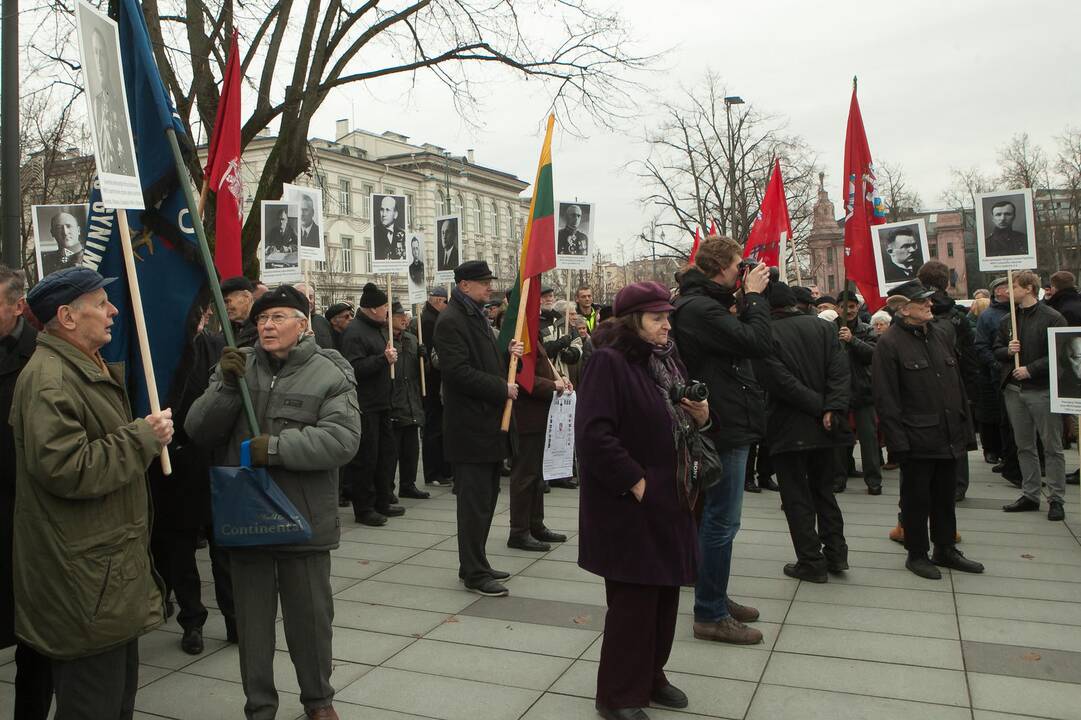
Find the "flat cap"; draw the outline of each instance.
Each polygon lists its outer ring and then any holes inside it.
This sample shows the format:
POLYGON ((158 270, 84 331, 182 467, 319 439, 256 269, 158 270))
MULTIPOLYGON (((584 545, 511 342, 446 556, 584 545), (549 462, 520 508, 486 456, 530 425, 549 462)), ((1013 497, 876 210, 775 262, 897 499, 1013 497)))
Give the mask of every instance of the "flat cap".
POLYGON ((429 297, 439 297, 444 299, 448 299, 448 294, 446 288, 441 286, 437 286, 432 289, 429 293, 429 297))
POLYGON ((353 310, 352 306, 347 303, 339 302, 328 307, 323 316, 329 321, 335 317, 345 312, 351 311, 353 310))
POLYGON ((407 314, 401 302, 397 300, 393 302, 391 312, 395 315, 402 315, 407 314))
POLYGON ((999 277, 993 280, 990 285, 990 290, 993 291, 994 289, 1007 283, 1007 277, 1003 276, 1004 277, 999 277))
POLYGON ((824 304, 831 304, 835 305, 837 301, 833 296, 827 295, 821 295, 813 301, 813 305, 818 306, 824 304))
POLYGON ((454 276, 455 282, 466 281, 464 280, 480 281, 493 279, 497 279, 492 272, 485 260, 471 260, 461 263, 454 271, 454 276))
POLYGON ((251 292, 255 292, 255 286, 246 276, 235 276, 230 278, 223 280, 220 285, 221 290, 223 297, 233 292, 244 290, 251 292))
POLYGON ((616 316, 620 317, 637 312, 668 312, 675 309, 670 300, 671 296, 669 289, 660 283, 653 281, 646 281, 629 284, 617 293, 613 305, 613 311, 616 316))
POLYGON ((887 299, 887 304, 890 308, 895 309, 912 301, 928 299, 934 295, 934 290, 929 289, 917 280, 911 280, 889 290, 889 295, 887 299))
POLYGON ((70 304, 82 295, 104 287, 117 278, 104 278, 97 272, 87 267, 78 266, 61 270, 47 275, 31 289, 27 296, 27 302, 35 317, 43 324, 55 318, 57 311, 61 306, 70 304))

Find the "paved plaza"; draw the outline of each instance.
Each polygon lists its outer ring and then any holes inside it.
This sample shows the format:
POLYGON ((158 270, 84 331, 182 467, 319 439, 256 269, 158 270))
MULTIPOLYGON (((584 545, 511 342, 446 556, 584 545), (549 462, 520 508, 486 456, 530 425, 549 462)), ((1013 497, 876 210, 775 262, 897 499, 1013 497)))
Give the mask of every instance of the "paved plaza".
MULTIPOLYGON (((903 569, 903 548, 885 537, 896 520, 897 471, 886 472, 883 496, 866 496, 858 478, 841 497, 852 570, 824 585, 794 581, 781 573, 794 556, 777 493, 745 494, 742 532, 737 537, 731 589, 733 597, 762 610, 763 645, 737 648, 692 639, 692 592, 685 588, 668 677, 691 698, 687 711, 648 710, 655 720, 691 720, 708 717, 751 719, 1007 720, 1020 717, 1081 719, 1081 512, 1076 485, 1068 487, 1067 523, 1048 522, 1046 512, 1005 515, 998 508, 1019 495, 972 452, 972 488, 957 512, 963 552, 987 566, 984 576, 945 572, 942 581, 923 580, 903 569)), ((604 584, 576 566, 578 491, 555 489, 545 498, 548 526, 571 537, 546 555, 508 549, 506 480, 487 551, 494 567, 514 573, 508 598, 483 598, 465 591, 457 580, 454 496, 440 487, 428 501, 405 500, 407 515, 375 530, 353 524, 350 509, 342 509, 342 544, 333 556, 332 581, 336 593, 334 642, 336 707, 343 720, 407 720, 414 717, 459 720, 591 720, 604 614, 604 584)), ((183 654, 175 621, 142 638, 138 717, 206 720, 243 718, 237 648, 226 644, 222 617, 212 608, 202 656, 183 654)), ((281 719, 304 716, 279 620, 276 666, 281 719)), ((0 717, 11 717, 15 669, 10 649, 3 654, 0 675, 0 717)), ((199 555, 202 577, 212 577, 205 550, 199 555)), ((204 601, 213 604, 213 586, 204 583, 204 601)))

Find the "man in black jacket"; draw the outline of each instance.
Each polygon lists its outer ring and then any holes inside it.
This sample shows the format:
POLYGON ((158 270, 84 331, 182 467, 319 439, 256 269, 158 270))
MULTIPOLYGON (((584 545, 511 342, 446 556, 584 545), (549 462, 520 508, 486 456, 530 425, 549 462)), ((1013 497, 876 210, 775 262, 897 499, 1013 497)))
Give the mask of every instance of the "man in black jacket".
POLYGON ((416 487, 417 470, 420 451, 419 429, 424 420, 419 376, 421 347, 416 336, 408 330, 409 318, 400 302, 396 300, 393 304, 391 321, 394 337, 394 347, 398 352, 393 383, 391 419, 395 442, 399 483, 398 496, 402 498, 428 499, 431 494, 416 487))
MULTIPOLYGON (((423 398, 425 417, 423 429, 422 458, 425 483, 438 486, 451 484, 452 471, 444 456, 443 433, 443 414, 444 410, 441 387, 442 383, 438 359, 434 353, 425 369, 426 373, 426 394, 423 398)), ((431 291, 419 318, 422 334, 429 348, 434 347, 435 328, 438 319, 447 306, 448 298, 447 290, 442 287, 435 287, 431 291)))
POLYGON ((14 717, 30 720, 44 720, 49 714, 53 691, 50 659, 16 639, 14 629, 15 618, 12 557, 15 498, 16 455, 13 430, 8 420, 11 411, 16 380, 37 346, 37 331, 26 319, 25 283, 21 274, 0 265, 0 647, 16 645, 15 656, 16 669, 15 682, 14 717))
POLYGON ((346 468, 346 485, 352 501, 356 522, 371 526, 386 525, 387 518, 401 516, 406 512, 401 506, 393 504, 393 482, 397 462, 391 416, 392 383, 389 369, 397 360, 398 352, 388 340, 388 296, 373 283, 367 283, 363 289, 359 304, 359 313, 343 334, 341 353, 354 369, 357 381, 357 394, 361 416, 361 443, 358 452, 346 468))
POLYGON ((1081 327, 1081 297, 1076 286, 1076 279, 1073 273, 1063 270, 1051 274, 1050 281, 1053 293, 1045 302, 1064 317, 1068 326, 1075 327, 1081 327))
POLYGON ((888 302, 895 311, 895 323, 878 339, 872 365, 873 390, 875 405, 890 455, 900 463, 903 480, 899 491, 905 545, 908 555, 905 565, 913 574, 930 579, 942 578, 936 565, 967 572, 983 572, 983 565, 965 558, 955 547, 956 522, 954 492, 957 459, 965 456, 974 439, 967 398, 954 347, 944 328, 933 323, 931 298, 935 293, 913 280, 893 289, 888 302), (929 561, 928 519, 935 551, 929 561))
MULTIPOLYGON (((837 298, 838 308, 844 318, 837 335, 846 354, 850 373, 849 409, 854 420, 860 451, 863 478, 869 495, 880 495, 882 482, 877 427, 873 404, 870 368, 874 350, 875 337, 871 326, 859 320, 860 301, 856 293, 850 290, 840 292, 837 298)), ((849 469, 854 469, 853 451, 854 444, 840 447, 837 456, 838 464, 835 468, 834 489, 843 491, 846 487, 849 469)))
POLYGON ((740 272, 742 247, 731 238, 712 236, 701 243, 694 265, 682 274, 676 308, 672 315, 673 337, 689 373, 689 377, 707 383, 714 406, 724 408, 723 430, 713 433, 724 469, 722 480, 707 491, 699 529, 700 555, 695 607, 696 638, 742 644, 755 644, 763 640, 760 632, 743 624, 758 619, 758 611, 731 601, 727 592, 734 536, 739 529, 747 459, 750 445, 763 439, 765 427, 765 396, 753 374, 750 359, 764 357, 772 352, 768 303, 762 294, 769 282, 768 270, 763 263, 747 273, 740 272), (739 315, 733 315, 729 310, 736 302, 734 291, 742 283, 743 294, 739 315))
POLYGON ((235 276, 221 282, 221 290, 226 306, 226 310, 233 333, 236 347, 253 347, 258 338, 258 332, 254 324, 249 317, 254 298, 255 287, 250 280, 243 276, 235 276))
POLYGON ((770 289, 774 354, 755 363, 763 384, 769 395, 768 437, 771 457, 779 477, 782 502, 798 562, 785 565, 783 571, 789 577, 819 583, 828 581, 827 571, 839 573, 848 569, 842 514, 833 492, 831 467, 838 448, 850 447, 851 435, 847 421, 851 378, 848 367, 849 361, 831 325, 801 312, 796 306, 796 298, 786 284, 776 283, 770 289))
MULTIPOLYGON (((447 307, 436 324, 434 339, 440 361, 444 402, 444 447, 447 460, 453 464, 456 489, 459 561, 459 576, 470 591, 487 596, 504 596, 509 593, 501 581, 510 574, 491 568, 485 550, 499 493, 500 471, 503 460, 512 455, 511 438, 514 432, 513 425, 509 434, 500 428, 506 398, 517 399, 518 384, 507 382, 507 356, 501 350, 483 312, 483 304, 490 298, 493 275, 485 261, 466 261, 455 269, 456 286, 447 307)), ((512 341, 508 351, 519 358, 523 350, 522 342, 512 341)))
POLYGON ((1010 317, 1002 318, 994 345, 994 354, 1000 365, 1006 407, 1018 449, 1018 458, 1022 475, 1022 497, 1002 509, 1007 512, 1038 511, 1041 494, 1041 471, 1037 449, 1037 439, 1042 440, 1046 470, 1045 479, 1049 493, 1048 520, 1064 521, 1065 463, 1062 447, 1062 420, 1050 411, 1049 366, 1047 328, 1067 326, 1064 317, 1047 304, 1038 302, 1039 278, 1033 271, 1022 271, 1013 276, 1014 300, 1017 306, 1017 337, 1013 337, 1010 317), (1015 367, 1015 356, 1020 357, 1019 366, 1015 367))
POLYGON ((354 318, 354 311, 352 306, 347 303, 333 303, 326 311, 324 316, 330 326, 333 348, 340 351, 341 347, 342 336, 354 318))

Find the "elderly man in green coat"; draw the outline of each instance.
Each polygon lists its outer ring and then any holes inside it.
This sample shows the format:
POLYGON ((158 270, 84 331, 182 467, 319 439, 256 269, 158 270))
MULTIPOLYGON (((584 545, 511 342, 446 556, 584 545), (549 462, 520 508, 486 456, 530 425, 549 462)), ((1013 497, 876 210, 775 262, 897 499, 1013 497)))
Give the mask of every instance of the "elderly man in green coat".
POLYGON ((164 605, 149 551, 150 508, 145 470, 172 437, 173 427, 169 409, 134 420, 125 390, 123 366, 104 364, 98 350, 109 342, 116 309, 108 300, 103 286, 112 281, 85 267, 76 267, 50 274, 26 296, 31 310, 46 328, 37 338, 37 347, 16 383, 11 415, 16 455, 16 502, 13 555, 17 637, 52 660, 58 720, 132 718, 138 678, 138 638, 163 622, 164 605))

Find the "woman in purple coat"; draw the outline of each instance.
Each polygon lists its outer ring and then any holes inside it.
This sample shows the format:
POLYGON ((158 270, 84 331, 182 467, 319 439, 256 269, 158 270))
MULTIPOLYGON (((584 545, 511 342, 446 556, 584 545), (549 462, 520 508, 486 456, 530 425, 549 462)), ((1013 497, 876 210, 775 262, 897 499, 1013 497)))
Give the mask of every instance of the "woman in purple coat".
POLYGON ((649 282, 627 285, 614 299, 615 319, 601 325, 593 336, 595 349, 581 379, 576 414, 576 447, 581 470, 579 566, 604 578, 608 605, 596 696, 597 711, 608 720, 648 720, 642 709, 652 702, 674 708, 688 707, 687 695, 667 682, 663 669, 672 648, 681 586, 695 583, 697 540, 689 495, 681 465, 677 463, 677 425, 709 426, 708 403, 683 400, 676 406, 669 399, 669 389, 686 381, 686 373, 669 338, 669 292, 662 284, 649 282))

